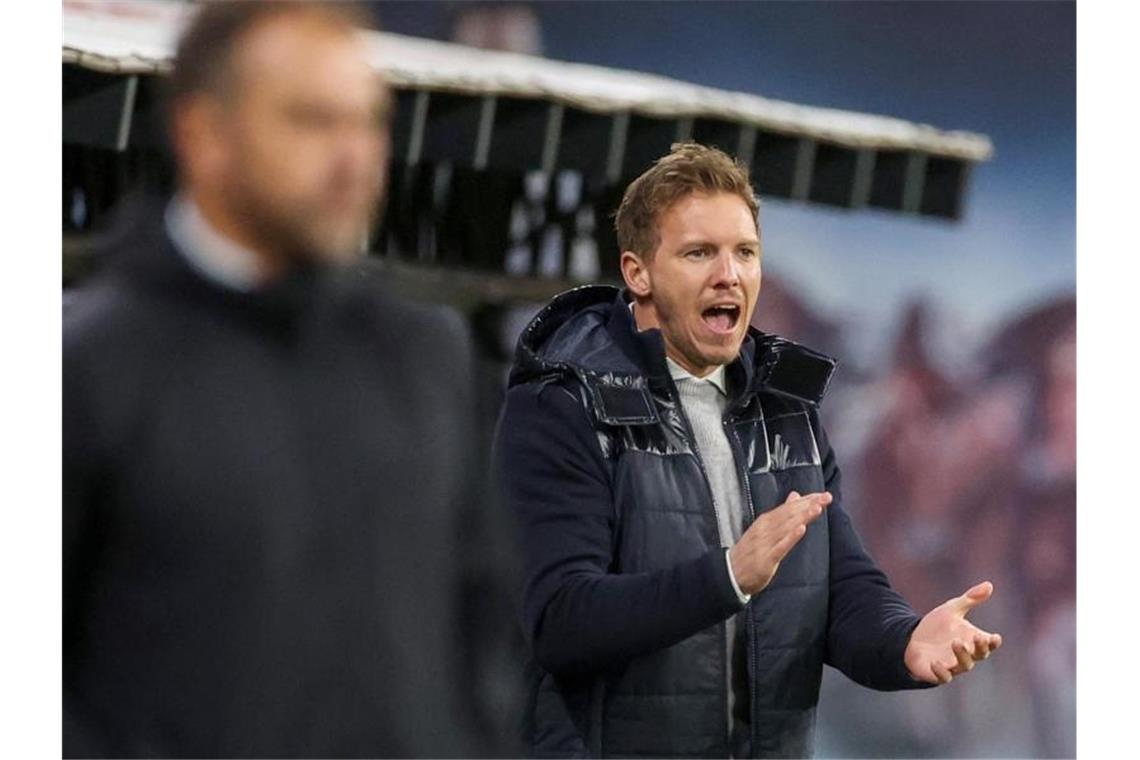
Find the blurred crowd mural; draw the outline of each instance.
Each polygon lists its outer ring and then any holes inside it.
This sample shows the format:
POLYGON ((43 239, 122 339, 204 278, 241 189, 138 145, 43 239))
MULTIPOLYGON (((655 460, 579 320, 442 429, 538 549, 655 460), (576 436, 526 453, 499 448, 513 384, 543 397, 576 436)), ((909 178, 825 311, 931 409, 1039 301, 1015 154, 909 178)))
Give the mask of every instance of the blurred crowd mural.
MULTIPOLYGON (((914 607, 923 611, 941 603, 949 591, 991 577, 997 588, 994 598, 974 615, 981 626, 1002 632, 1006 642, 998 660, 947 688, 917 693, 887 694, 868 692, 830 671, 820 700, 819 737, 821 754, 845 756, 1072 756, 1075 752, 1075 545, 1076 414, 1075 297, 1063 297, 1036 306, 997 325, 967 366, 944 367, 932 351, 932 311, 922 299, 912 302, 899 315, 892 332, 878 337, 891 346, 882 365, 868 368, 841 366, 822 412, 840 458, 845 502, 869 550, 914 607)), ((761 297, 757 324, 845 357, 843 331, 809 311, 769 278, 761 297)))

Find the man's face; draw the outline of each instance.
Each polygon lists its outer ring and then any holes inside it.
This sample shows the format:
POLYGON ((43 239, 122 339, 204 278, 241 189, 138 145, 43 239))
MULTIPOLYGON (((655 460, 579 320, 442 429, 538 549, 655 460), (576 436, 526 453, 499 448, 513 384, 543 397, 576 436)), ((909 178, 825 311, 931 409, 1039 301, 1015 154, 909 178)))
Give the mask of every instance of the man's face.
POLYGON ((752 318, 761 285, 761 249, 757 226, 745 201, 734 194, 720 193, 712 195, 694 194, 683 198, 661 214, 658 220, 659 245, 651 257, 640 259, 640 267, 623 268, 632 291, 639 297, 637 308, 639 328, 660 327, 669 357, 698 377, 736 358, 752 318))
POLYGON ((344 261, 355 257, 377 211, 383 192, 388 159, 387 90, 366 60, 360 39, 306 16, 286 14, 266 21, 249 32, 234 54, 234 92, 216 112, 211 184, 224 201, 231 217, 258 246, 293 260, 344 261))

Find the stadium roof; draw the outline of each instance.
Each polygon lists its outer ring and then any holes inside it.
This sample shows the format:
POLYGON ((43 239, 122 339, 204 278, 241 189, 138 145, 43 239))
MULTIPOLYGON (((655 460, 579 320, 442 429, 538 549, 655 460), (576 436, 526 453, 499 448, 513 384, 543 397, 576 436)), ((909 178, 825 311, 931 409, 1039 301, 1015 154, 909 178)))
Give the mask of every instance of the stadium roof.
MULTIPOLYGON (((388 33, 370 32, 371 61, 398 92, 393 154, 405 162, 446 161, 476 168, 543 169, 573 168, 616 185, 636 175, 675 140, 689 138, 720 146, 751 166, 760 194, 851 208, 871 207, 959 219, 970 167, 993 156, 992 142, 983 135, 937 128, 889 117, 800 105, 646 74, 469 47, 388 33)), ((123 149, 134 139, 146 140, 145 128, 154 118, 136 118, 138 109, 153 108, 154 98, 138 97, 138 90, 169 69, 174 40, 192 5, 178 3, 92 2, 69 0, 64 5, 64 140, 123 149)))

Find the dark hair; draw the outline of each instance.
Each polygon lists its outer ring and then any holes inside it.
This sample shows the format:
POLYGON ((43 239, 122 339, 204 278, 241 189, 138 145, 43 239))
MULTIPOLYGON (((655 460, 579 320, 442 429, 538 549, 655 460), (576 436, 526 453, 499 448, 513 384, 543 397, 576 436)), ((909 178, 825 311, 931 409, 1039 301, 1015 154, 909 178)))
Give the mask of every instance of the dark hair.
POLYGON ((746 204, 756 220, 759 204, 750 182, 748 169, 719 149, 693 142, 673 143, 670 153, 660 158, 628 186, 615 216, 615 228, 620 251, 632 251, 643 256, 650 256, 660 243, 657 226, 661 215, 676 202, 694 193, 728 193, 738 195, 746 204))
POLYGON ((209 92, 220 95, 227 94, 233 79, 233 56, 241 38, 258 25, 278 15, 301 15, 321 19, 333 27, 342 27, 347 30, 372 27, 371 15, 354 3, 269 0, 246 2, 227 0, 210 0, 204 3, 179 37, 172 71, 167 81, 167 96, 170 104, 195 92, 209 92))

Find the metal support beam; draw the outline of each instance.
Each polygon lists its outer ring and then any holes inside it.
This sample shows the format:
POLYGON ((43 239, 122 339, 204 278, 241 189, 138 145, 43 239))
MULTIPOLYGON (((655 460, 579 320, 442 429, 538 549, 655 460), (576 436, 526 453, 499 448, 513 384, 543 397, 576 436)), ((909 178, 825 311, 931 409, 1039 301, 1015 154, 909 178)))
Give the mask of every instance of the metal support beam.
POLYGON ((958 185, 955 197, 955 211, 952 217, 954 219, 961 219, 965 213, 965 206, 967 195, 967 191, 971 174, 976 164, 969 162, 962 162, 958 185))
POLYGON ((612 121, 606 168, 606 183, 612 185, 616 184, 620 181, 625 152, 626 142, 630 120, 630 113, 626 111, 615 114, 612 121))
POLYGON ((927 157, 926 153, 910 152, 907 159, 902 200, 902 212, 907 213, 918 213, 920 209, 925 180, 927 157))
POLYGON ((481 103, 479 121, 473 159, 473 168, 477 170, 483 170, 487 168, 489 154, 497 100, 495 96, 483 96, 481 103))
POLYGON ((816 142, 809 138, 800 138, 798 142, 793 180, 790 197, 796 200, 807 200, 810 192, 812 176, 815 161, 816 149, 816 142))
POLYGON ((687 117, 678 120, 674 141, 677 142, 684 142, 692 138, 693 118, 687 117))
POLYGON ((871 194, 873 176, 876 160, 876 151, 869 149, 857 150, 849 204, 851 208, 858 209, 866 207, 871 194))
POLYGON ((741 124, 738 142, 736 150, 736 157, 741 164, 746 167, 751 166, 754 153, 757 135, 757 130, 755 126, 746 124, 741 124))
POLYGON ((129 142, 139 79, 138 75, 133 75, 127 79, 126 86, 117 134, 115 150, 119 152, 125 151, 129 142))
POLYGON ((557 161, 559 147, 561 138, 562 124, 565 107, 559 103, 551 103, 548 107, 548 116, 545 131, 543 149, 540 164, 541 170, 549 176, 553 174, 557 161))
POLYGON ((406 165, 413 166, 418 164, 421 158, 430 100, 430 92, 425 90, 419 90, 415 94, 406 155, 406 165))

